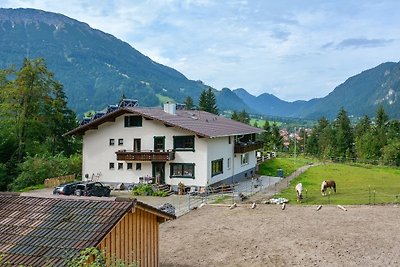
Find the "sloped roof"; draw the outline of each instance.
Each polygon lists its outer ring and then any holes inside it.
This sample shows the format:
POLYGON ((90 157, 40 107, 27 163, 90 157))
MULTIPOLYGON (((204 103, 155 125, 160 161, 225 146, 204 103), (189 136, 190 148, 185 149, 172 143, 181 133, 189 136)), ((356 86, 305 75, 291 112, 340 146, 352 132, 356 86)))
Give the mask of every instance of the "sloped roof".
POLYGON ((13 194, 0 194, 0 255, 3 255, 1 264, 10 262, 12 266, 64 266, 67 259, 77 255, 81 249, 97 246, 112 228, 122 217, 126 213, 137 205, 142 205, 144 209, 150 210, 161 217, 170 219, 174 217, 143 203, 132 201, 104 201, 60 199, 51 198, 26 197, 13 194))
POLYGON ((73 130, 64 135, 79 135, 90 129, 97 129, 98 126, 108 121, 114 121, 116 117, 120 116, 127 113, 140 115, 147 119, 151 119, 160 121, 169 126, 177 127, 192 132, 197 135, 210 138, 217 137, 259 133, 263 132, 264 130, 220 116, 203 111, 181 110, 177 110, 175 115, 166 112, 159 108, 126 107, 107 114, 102 117, 92 121, 73 130))

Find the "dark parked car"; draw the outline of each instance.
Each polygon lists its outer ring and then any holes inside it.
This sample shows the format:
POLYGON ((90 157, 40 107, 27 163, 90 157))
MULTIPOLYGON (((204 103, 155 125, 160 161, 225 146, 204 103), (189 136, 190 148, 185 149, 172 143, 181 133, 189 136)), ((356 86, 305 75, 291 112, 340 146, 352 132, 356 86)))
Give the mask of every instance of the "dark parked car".
POLYGON ((98 182, 88 182, 84 183, 80 183, 76 185, 75 194, 75 195, 80 196, 96 196, 100 197, 104 196, 109 197, 110 195, 111 190, 108 186, 104 186, 102 183, 98 182))
POLYGON ((79 182, 69 182, 71 183, 66 183, 55 187, 53 191, 53 194, 56 195, 71 195, 75 193, 75 190, 78 183, 79 185, 79 182))

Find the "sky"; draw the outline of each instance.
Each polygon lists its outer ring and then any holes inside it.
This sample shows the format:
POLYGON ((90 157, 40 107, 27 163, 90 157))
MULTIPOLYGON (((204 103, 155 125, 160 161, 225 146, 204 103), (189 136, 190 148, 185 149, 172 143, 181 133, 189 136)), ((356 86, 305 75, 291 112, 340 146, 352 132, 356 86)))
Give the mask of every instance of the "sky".
POLYGON ((199 80, 219 90, 225 87, 232 89, 244 88, 253 95, 269 93, 287 101, 304 100, 325 96, 348 78, 385 62, 400 62, 400 1, 396 0, 209 0, 73 0, 64 1, 43 0, 1 0, 0 8, 33 8, 62 14, 88 24, 93 28, 109 33, 127 43, 156 62, 169 66, 179 71, 191 80, 199 80))

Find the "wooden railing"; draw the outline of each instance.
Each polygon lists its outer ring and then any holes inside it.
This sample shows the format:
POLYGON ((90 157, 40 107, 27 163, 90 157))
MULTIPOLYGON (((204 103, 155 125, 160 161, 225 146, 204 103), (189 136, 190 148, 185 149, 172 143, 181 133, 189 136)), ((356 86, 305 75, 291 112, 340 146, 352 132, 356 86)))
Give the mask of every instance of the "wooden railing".
POLYGON ((240 143, 236 143, 234 147, 234 152, 237 153, 245 153, 251 151, 258 150, 256 149, 261 149, 263 146, 263 142, 259 141, 255 141, 257 142, 240 143))
POLYGON ((171 150, 164 150, 156 151, 158 150, 142 151, 134 151, 120 150, 116 152, 115 152, 117 156, 117 160, 132 161, 170 161, 175 159, 175 151, 171 150))

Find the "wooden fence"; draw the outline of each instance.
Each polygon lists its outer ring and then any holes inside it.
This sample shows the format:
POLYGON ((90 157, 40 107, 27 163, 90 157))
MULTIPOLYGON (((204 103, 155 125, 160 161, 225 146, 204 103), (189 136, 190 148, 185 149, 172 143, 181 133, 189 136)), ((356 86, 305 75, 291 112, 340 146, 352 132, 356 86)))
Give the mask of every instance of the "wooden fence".
POLYGON ((65 175, 67 176, 62 176, 51 178, 45 179, 44 184, 44 185, 46 188, 50 188, 55 187, 61 184, 73 181, 77 178, 76 177, 75 175, 65 175))

